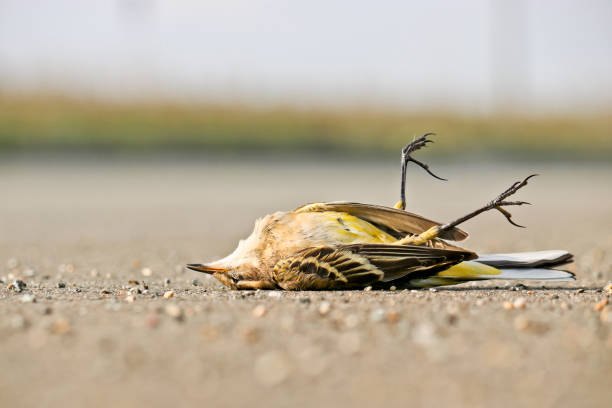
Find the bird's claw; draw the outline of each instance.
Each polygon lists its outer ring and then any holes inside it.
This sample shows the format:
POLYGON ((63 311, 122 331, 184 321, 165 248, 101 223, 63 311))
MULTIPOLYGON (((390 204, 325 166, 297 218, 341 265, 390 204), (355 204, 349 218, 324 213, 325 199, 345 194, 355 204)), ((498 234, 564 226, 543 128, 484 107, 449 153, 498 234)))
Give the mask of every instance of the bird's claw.
POLYGON ((430 132, 416 139, 412 142, 405 146, 402 150, 402 158, 404 165, 410 162, 414 163, 425 170, 429 174, 435 178, 443 181, 447 181, 447 180, 434 174, 428 167, 430 166, 410 156, 410 152, 411 153, 418 150, 427 145, 427 143, 433 143, 435 142, 427 137, 434 135, 436 133, 430 132))
POLYGON ((523 187, 528 184, 528 180, 538 175, 537 174, 533 174, 520 181, 514 183, 494 200, 489 204, 489 208, 497 210, 504 215, 508 222, 515 226, 522 228, 526 228, 525 227, 514 222, 513 222, 511 213, 502 207, 506 206, 510 206, 531 205, 531 203, 523 201, 503 201, 507 198, 514 194, 523 187))

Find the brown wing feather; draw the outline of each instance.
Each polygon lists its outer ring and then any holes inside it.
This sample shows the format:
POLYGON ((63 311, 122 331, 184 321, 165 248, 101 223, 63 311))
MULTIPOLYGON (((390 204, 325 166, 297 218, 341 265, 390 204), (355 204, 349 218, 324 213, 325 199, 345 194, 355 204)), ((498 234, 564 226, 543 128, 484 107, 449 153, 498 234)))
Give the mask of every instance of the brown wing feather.
POLYGON ((372 244, 356 244, 343 246, 339 248, 323 247, 313 247, 302 250, 290 257, 280 260, 274 267, 273 278, 280 287, 287 290, 336 290, 361 288, 380 282, 388 282, 417 272, 421 275, 436 268, 447 267, 465 260, 473 259, 477 256, 472 252, 460 249, 445 249, 423 246, 372 244))
POLYGON ((387 282, 404 277, 412 273, 426 274, 428 270, 438 270, 442 267, 448 267, 466 260, 474 259, 478 256, 474 253, 460 248, 435 248, 424 246, 402 245, 372 244, 357 244, 340 247, 343 249, 362 256, 384 273, 383 281, 387 282))
MULTIPOLYGON (((432 227, 441 225, 440 223, 427 219, 419 215, 405 211, 383 206, 348 202, 333 202, 329 203, 320 203, 308 204, 293 210, 297 212, 304 211, 331 211, 344 212, 372 223, 377 224, 396 232, 402 236, 409 234, 419 234, 427 230, 432 227)), ((468 237, 467 233, 457 228, 453 228, 440 234, 440 238, 456 241, 460 241, 468 237)))

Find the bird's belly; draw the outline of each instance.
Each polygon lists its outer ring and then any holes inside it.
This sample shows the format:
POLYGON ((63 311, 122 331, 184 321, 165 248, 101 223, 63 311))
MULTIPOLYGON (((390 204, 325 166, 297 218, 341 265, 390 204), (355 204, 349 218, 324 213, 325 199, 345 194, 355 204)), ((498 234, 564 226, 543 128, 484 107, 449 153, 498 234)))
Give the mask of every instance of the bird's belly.
POLYGON ((366 221, 346 213, 327 211, 329 212, 313 212, 300 214, 299 221, 303 234, 317 241, 330 245, 335 245, 365 243, 385 243, 389 244, 395 242, 396 238, 366 221))

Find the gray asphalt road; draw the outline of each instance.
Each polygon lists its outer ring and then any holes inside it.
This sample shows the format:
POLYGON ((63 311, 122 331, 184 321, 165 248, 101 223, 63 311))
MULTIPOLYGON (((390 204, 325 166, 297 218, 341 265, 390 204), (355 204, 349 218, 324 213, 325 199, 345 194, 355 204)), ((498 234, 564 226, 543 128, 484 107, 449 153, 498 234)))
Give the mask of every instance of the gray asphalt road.
POLYGON ((211 260, 232 250, 238 239, 248 235, 257 216, 314 201, 348 200, 384 204, 397 202, 398 178, 396 163, 355 163, 307 160, 271 164, 274 160, 131 161, 127 159, 91 163, 84 160, 42 161, 9 159, 0 164, 0 274, 4 281, 0 295, 0 406, 83 406, 252 405, 403 406, 606 406, 612 396, 612 310, 599 302, 608 297, 601 288, 612 279, 612 213, 610 209, 612 167, 577 164, 489 163, 433 164, 437 172, 451 180, 442 184, 413 167, 409 176, 409 209, 440 221, 451 219, 491 199, 515 180, 533 172, 541 173, 519 196, 535 205, 514 210, 515 219, 529 228, 514 229, 498 214, 485 214, 464 226, 472 237, 462 244, 481 253, 560 248, 576 253, 577 282, 558 284, 529 283, 515 291, 508 282, 468 284, 436 291, 295 293, 227 291, 210 278, 181 268, 185 263, 211 260), (7 287, 20 276, 27 286, 20 292, 7 287))

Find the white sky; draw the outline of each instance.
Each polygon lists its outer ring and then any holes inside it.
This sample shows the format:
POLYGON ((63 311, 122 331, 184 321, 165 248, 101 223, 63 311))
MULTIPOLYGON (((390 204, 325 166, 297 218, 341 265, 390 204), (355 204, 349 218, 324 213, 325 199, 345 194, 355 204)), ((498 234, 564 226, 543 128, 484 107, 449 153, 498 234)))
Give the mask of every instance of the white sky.
POLYGON ((579 110, 585 112, 612 108, 612 2, 605 0, 574 1, 566 0, 361 1, 353 0, 322 1, 240 0, 196 1, 181 0, 0 0, 0 89, 35 91, 42 89, 113 98, 161 97, 182 100, 235 101, 316 105, 379 105, 415 109, 442 108, 483 113, 505 106, 542 112, 579 110))

